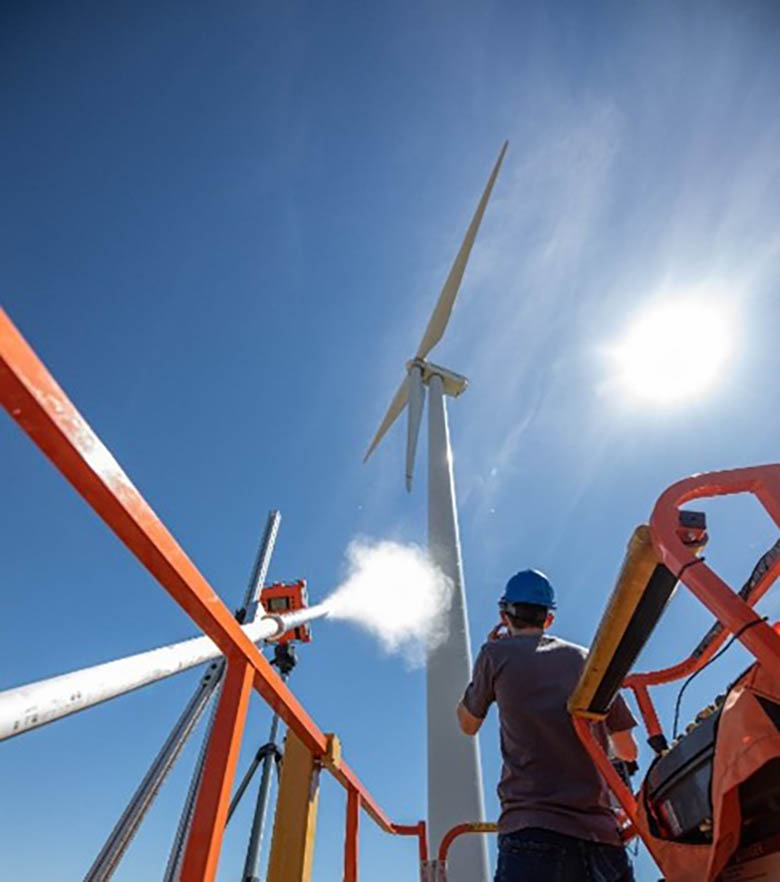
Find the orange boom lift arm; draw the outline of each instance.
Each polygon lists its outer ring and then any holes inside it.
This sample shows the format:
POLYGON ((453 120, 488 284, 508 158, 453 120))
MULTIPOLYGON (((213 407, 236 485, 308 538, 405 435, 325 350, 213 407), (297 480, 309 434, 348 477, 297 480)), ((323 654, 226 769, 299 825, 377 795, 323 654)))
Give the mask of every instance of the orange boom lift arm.
MULTIPOLYGON (((698 553, 706 539, 701 522, 698 534, 685 529, 693 514, 680 507, 696 499, 744 493, 752 493, 780 527, 780 463, 693 476, 671 486, 658 499, 648 527, 638 527, 633 536, 615 588, 593 642, 586 667, 568 705, 578 734, 618 801, 625 816, 624 839, 639 834, 671 882, 691 878, 700 882, 716 878, 726 862, 739 860, 736 840, 727 849, 718 839, 719 808, 715 805, 715 833, 709 848, 694 848, 696 833, 678 836, 678 842, 666 842, 671 833, 657 830, 650 775, 641 794, 633 794, 610 761, 591 730, 592 723, 603 719, 616 692, 621 687, 633 690, 648 734, 648 741, 660 758, 672 757, 648 688, 693 676, 710 661, 729 635, 740 641, 756 661, 749 677, 738 682, 751 688, 759 681, 766 694, 780 695, 780 634, 752 609, 780 574, 780 542, 762 557, 747 584, 738 592, 729 587, 698 553), (716 623, 688 657, 669 668, 643 673, 628 673, 641 649, 650 636, 679 580, 716 616, 716 623), (689 877, 684 865, 698 858, 702 861, 689 877)), ((728 730, 721 718, 717 741, 713 733, 714 753, 711 793, 718 794, 724 788, 719 778, 724 763, 717 749, 728 730)), ((661 807, 660 823, 666 813, 667 829, 685 826, 675 815, 675 798, 654 797, 661 807)), ((735 722, 732 714, 730 726, 746 725, 742 740, 747 745, 752 737, 748 723, 735 722)), ((722 709, 712 706, 697 716, 697 725, 722 709)), ((757 774, 776 759, 769 753, 754 770, 757 774)), ((688 745, 680 746, 680 739, 671 747, 684 757, 688 745)), ((719 720, 714 718, 707 724, 714 732, 719 720)), ((701 837, 705 841, 707 829, 703 822, 701 837)), ((674 766, 674 759, 666 759, 666 766, 674 766)), ((662 766, 656 761, 656 779, 662 766)))

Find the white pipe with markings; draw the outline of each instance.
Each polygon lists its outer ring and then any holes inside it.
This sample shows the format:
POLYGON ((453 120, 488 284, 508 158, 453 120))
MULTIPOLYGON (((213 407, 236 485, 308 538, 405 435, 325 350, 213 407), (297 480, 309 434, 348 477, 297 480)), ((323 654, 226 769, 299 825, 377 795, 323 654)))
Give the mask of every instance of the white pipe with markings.
MULTIPOLYGON (((211 638, 203 636, 6 690, 0 693, 0 737, 1 741, 174 675, 218 657, 222 654, 211 638)), ((283 615, 266 615, 243 627, 243 631, 253 643, 277 638, 298 625, 327 615, 329 611, 325 603, 283 615)))

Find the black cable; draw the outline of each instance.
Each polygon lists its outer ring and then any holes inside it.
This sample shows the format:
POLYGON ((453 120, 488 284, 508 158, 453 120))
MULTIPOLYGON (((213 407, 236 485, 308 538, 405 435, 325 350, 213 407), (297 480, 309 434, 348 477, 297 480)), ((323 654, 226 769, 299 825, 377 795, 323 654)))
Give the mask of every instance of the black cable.
POLYGON ((684 572, 690 567, 696 564, 702 563, 706 561, 706 556, 701 556, 689 561, 682 566, 676 578, 680 581, 684 572))
POLYGON ((700 668, 688 677, 681 687, 676 700, 675 709, 672 738, 676 739, 679 720, 679 716, 682 697, 687 687, 694 678, 725 653, 738 638, 747 630, 755 625, 767 621, 767 616, 750 622, 744 625, 734 633, 727 643, 710 659, 700 668))

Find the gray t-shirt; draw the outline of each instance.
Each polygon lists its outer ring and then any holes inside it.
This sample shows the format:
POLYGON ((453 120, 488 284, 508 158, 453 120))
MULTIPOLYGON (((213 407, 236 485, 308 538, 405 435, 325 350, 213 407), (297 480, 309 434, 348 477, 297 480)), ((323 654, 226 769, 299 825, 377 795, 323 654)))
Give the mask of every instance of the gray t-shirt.
MULTIPOLYGON (((498 792, 502 810, 498 830, 505 833, 528 827, 539 827, 587 840, 613 844, 620 844, 616 821, 604 782, 576 734, 566 704, 579 679, 587 653, 584 648, 549 635, 520 635, 487 642, 482 648, 476 661, 472 681, 464 693, 463 704, 472 715, 483 719, 493 701, 498 704, 503 767, 498 792)), ((607 733, 631 729, 638 724, 619 694, 614 701, 604 724, 595 727, 597 736, 604 746, 607 742, 607 733)))

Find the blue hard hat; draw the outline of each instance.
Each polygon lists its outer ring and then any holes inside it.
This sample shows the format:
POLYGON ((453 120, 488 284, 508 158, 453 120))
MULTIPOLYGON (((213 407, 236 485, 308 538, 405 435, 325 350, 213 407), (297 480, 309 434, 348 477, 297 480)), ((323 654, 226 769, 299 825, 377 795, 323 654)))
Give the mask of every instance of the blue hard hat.
POLYGON ((553 587, 546 576, 538 570, 528 569, 519 572, 512 576, 507 583, 504 593, 499 602, 500 605, 518 603, 535 604, 552 610, 556 607, 553 587))

